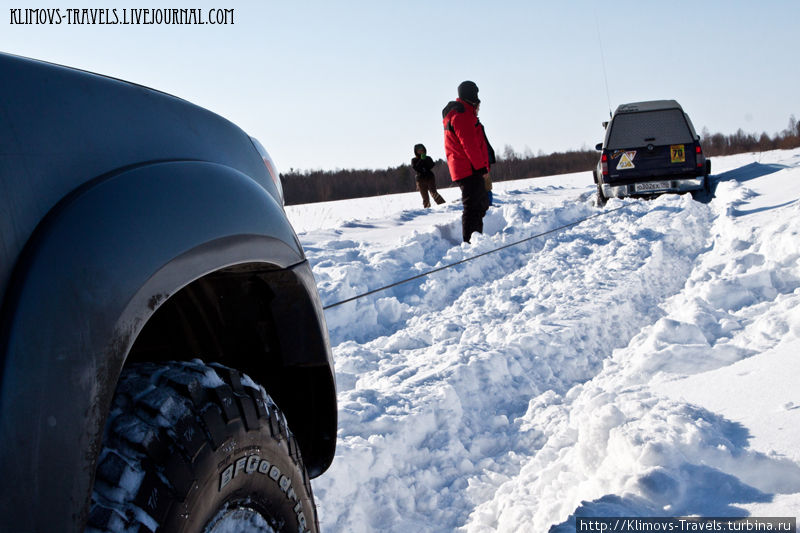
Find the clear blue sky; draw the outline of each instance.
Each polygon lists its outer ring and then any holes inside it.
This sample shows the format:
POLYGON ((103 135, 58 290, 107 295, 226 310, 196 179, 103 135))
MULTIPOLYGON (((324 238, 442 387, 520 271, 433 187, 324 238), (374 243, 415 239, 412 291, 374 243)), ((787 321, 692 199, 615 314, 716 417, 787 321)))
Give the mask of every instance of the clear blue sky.
POLYGON ((465 78, 475 81, 480 89, 482 121, 496 151, 509 144, 517 151, 548 152, 591 147, 603 137, 600 123, 608 117, 609 105, 652 99, 678 99, 700 132, 704 126, 712 132, 777 132, 786 128, 791 113, 800 119, 800 70, 798 60, 799 0, 626 2, 442 1, 200 1, 168 3, 167 8, 234 8, 233 26, 129 26, 11 25, 10 8, 44 8, 153 7, 157 2, 72 0, 68 2, 0 0, 0 50, 94 71, 150 86, 186 99, 225 116, 262 141, 281 169, 385 168, 409 161, 414 143, 425 143, 431 155, 443 158, 441 110, 465 78), (607 97, 601 57, 602 44, 610 93, 607 97))

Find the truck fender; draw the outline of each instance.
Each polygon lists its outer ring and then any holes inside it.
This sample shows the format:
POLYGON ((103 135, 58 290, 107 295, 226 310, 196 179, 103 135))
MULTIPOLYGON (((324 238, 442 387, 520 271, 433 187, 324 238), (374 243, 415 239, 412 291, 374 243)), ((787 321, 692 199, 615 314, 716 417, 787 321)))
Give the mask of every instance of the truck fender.
MULTIPOLYGON (((164 161, 128 168, 94 179, 64 198, 39 225, 15 268, 2 316, 4 329, 0 334, 0 381, 0 474, 9 484, 0 503, 1 530, 36 531, 75 531, 83 529, 92 488, 96 457, 101 446, 104 423, 121 368, 139 331, 158 307, 173 292, 208 273, 234 265, 263 262, 284 270, 306 261, 298 240, 276 200, 248 176, 227 166, 199 161, 164 161)), ((330 364, 330 349, 316 364, 330 364)), ((305 285, 314 281, 306 262, 305 285)))

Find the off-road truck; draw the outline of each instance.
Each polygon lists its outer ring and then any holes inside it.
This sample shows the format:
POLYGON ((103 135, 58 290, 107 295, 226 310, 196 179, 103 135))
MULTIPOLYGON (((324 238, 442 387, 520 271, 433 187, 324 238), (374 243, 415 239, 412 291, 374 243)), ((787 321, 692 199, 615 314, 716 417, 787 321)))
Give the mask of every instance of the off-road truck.
POLYGON ((333 459, 337 426, 334 376, 327 330, 312 272, 284 211, 279 176, 262 146, 229 121, 176 97, 138 85, 87 72, 0 53, 0 459, 0 531, 33 532, 122 531, 212 531, 247 523, 282 531, 317 531, 318 525, 309 479, 324 473, 333 459))
POLYGON ((606 132, 604 141, 595 146, 601 155, 593 174, 597 190, 597 205, 604 205, 609 197, 650 197, 665 193, 680 193, 702 191, 709 193, 709 176, 712 162, 704 156, 700 142, 691 121, 678 102, 674 100, 658 100, 619 105, 609 123, 603 123, 606 132))

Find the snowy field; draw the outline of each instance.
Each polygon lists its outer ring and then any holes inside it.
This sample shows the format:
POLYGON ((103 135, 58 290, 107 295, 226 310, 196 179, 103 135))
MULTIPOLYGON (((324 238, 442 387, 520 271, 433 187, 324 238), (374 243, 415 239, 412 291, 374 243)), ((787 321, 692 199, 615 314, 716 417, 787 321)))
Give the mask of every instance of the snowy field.
POLYGON ((417 193, 286 208, 310 259, 326 305, 593 215, 601 216, 327 311, 337 373, 339 420, 337 455, 329 472, 313 482, 323 532, 420 531, 574 532, 575 516, 797 516, 800 506, 800 149, 712 159, 715 198, 705 203, 673 194, 650 201, 611 199, 605 208, 594 207, 594 187, 589 172, 495 184, 495 204, 485 218, 485 233, 461 244, 459 189, 440 190, 448 203, 425 211, 417 193))

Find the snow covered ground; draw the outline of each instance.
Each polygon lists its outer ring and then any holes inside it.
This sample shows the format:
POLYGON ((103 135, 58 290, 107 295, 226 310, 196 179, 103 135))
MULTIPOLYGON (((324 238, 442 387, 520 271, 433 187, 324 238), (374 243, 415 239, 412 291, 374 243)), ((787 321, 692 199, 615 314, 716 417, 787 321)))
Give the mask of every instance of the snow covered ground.
POLYGON ((800 149, 713 159, 716 198, 706 204, 675 194, 650 201, 612 199, 605 208, 594 207, 591 174, 585 173, 495 184, 495 204, 485 219, 485 233, 461 244, 459 190, 441 190, 448 203, 425 211, 417 193, 286 208, 311 261, 325 305, 599 213, 604 215, 327 311, 339 389, 338 453, 330 471, 313 482, 324 532, 410 531, 574 532, 575 516, 798 516, 800 500, 800 149))

